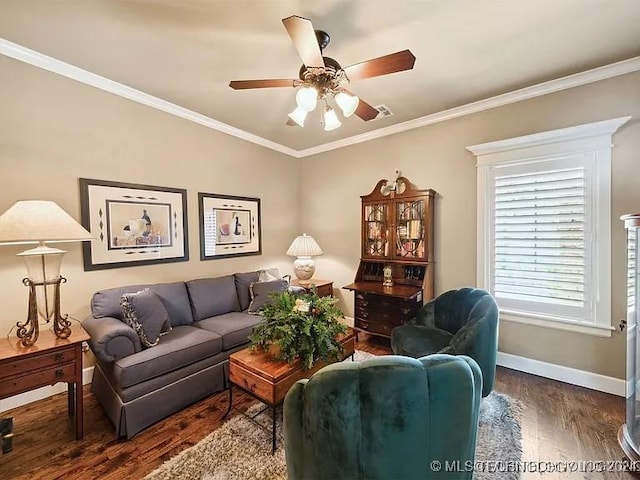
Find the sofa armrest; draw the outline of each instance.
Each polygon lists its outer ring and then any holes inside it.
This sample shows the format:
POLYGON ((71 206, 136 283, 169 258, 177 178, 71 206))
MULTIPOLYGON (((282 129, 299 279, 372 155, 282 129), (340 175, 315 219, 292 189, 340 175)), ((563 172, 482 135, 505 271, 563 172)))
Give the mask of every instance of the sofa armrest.
POLYGON ((111 363, 142 350, 142 348, 139 337, 132 328, 116 318, 110 317, 95 318, 90 316, 83 323, 83 327, 89 334, 91 338, 88 342, 91 349, 99 360, 106 363, 111 363))
POLYGON ((298 286, 294 286, 290 285, 287 290, 295 295, 300 296, 306 294, 306 289, 303 287, 298 286))

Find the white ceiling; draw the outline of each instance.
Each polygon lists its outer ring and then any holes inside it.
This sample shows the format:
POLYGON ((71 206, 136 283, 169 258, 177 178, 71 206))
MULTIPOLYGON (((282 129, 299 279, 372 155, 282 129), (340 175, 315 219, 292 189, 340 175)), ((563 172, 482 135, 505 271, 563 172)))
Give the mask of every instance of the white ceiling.
POLYGON ((0 37, 266 139, 299 151, 425 116, 482 99, 640 55, 640 0, 329 0, 315 1, 263 0, 190 0, 0 0, 0 37), (326 30, 331 36, 331 43, 323 53, 345 66, 408 48, 418 57, 413 70, 355 82, 349 88, 373 106, 385 104, 395 116, 365 123, 356 116, 343 120, 343 127, 329 133, 322 129, 318 112, 309 116, 304 129, 284 125, 295 104, 293 88, 235 91, 228 87, 229 80, 272 78, 296 78, 301 62, 280 20, 294 14, 312 19, 315 28, 326 30))

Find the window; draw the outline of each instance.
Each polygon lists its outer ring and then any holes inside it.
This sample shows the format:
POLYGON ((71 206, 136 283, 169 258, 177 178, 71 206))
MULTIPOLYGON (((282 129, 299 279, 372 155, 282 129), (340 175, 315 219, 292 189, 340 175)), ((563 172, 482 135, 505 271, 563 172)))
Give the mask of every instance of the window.
POLYGON ((478 284, 494 295, 501 311, 501 319, 606 336, 611 336, 610 287, 610 190, 611 136, 629 117, 611 120, 468 147, 478 158, 478 284))

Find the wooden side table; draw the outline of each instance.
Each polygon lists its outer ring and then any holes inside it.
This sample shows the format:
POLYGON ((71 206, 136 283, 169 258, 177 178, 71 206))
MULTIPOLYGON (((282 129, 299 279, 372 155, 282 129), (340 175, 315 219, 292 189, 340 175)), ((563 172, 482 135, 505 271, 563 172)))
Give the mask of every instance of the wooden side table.
POLYGON ((314 279, 309 280, 308 283, 300 283, 299 279, 295 279, 291 281, 291 285, 300 287, 305 288, 307 293, 311 293, 313 284, 316 287, 318 296, 322 297, 327 296, 333 296, 333 281, 314 279))
POLYGON ((75 325, 69 338, 63 339, 59 338, 52 332, 48 330, 42 331, 36 343, 25 348, 17 337, 4 338, 0 339, 0 399, 2 399, 59 382, 66 382, 68 386, 68 414, 75 417, 75 438, 80 440, 83 436, 82 356, 82 343, 90 338, 86 331, 81 326, 75 325))
MULTIPOLYGON (((260 350, 252 351, 249 347, 230 354, 229 360, 229 393, 228 408, 223 417, 227 417, 233 406, 233 386, 244 391, 265 404, 272 409, 272 424, 271 428, 272 444, 272 454, 276 448, 276 407, 282 404, 287 393, 294 383, 301 379, 308 378, 320 369, 328 364, 327 362, 318 362, 309 370, 304 370, 300 359, 290 364, 284 361, 274 360, 269 353, 260 350)), ((343 348, 342 361, 349 357, 353 358, 355 351, 355 334, 353 329, 348 328, 346 334, 337 337, 343 348)))

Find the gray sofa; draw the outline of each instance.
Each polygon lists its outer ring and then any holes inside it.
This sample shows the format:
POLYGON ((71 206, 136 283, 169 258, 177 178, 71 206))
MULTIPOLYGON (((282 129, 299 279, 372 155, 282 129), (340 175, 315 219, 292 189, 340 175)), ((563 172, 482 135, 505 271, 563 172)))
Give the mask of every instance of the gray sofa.
POLYGON ((249 284, 258 281, 258 271, 220 277, 162 284, 136 285, 96 291, 91 301, 91 316, 84 321, 83 326, 91 337, 89 344, 97 360, 93 375, 91 390, 96 396, 116 428, 116 438, 125 437, 130 438, 148 426, 205 397, 226 388, 227 359, 231 353, 247 346, 248 337, 261 318, 247 313, 250 302, 249 284), (159 297, 168 313, 172 329, 162 337, 158 345, 146 349, 141 343, 138 334, 122 320, 121 295, 147 288, 159 297))

